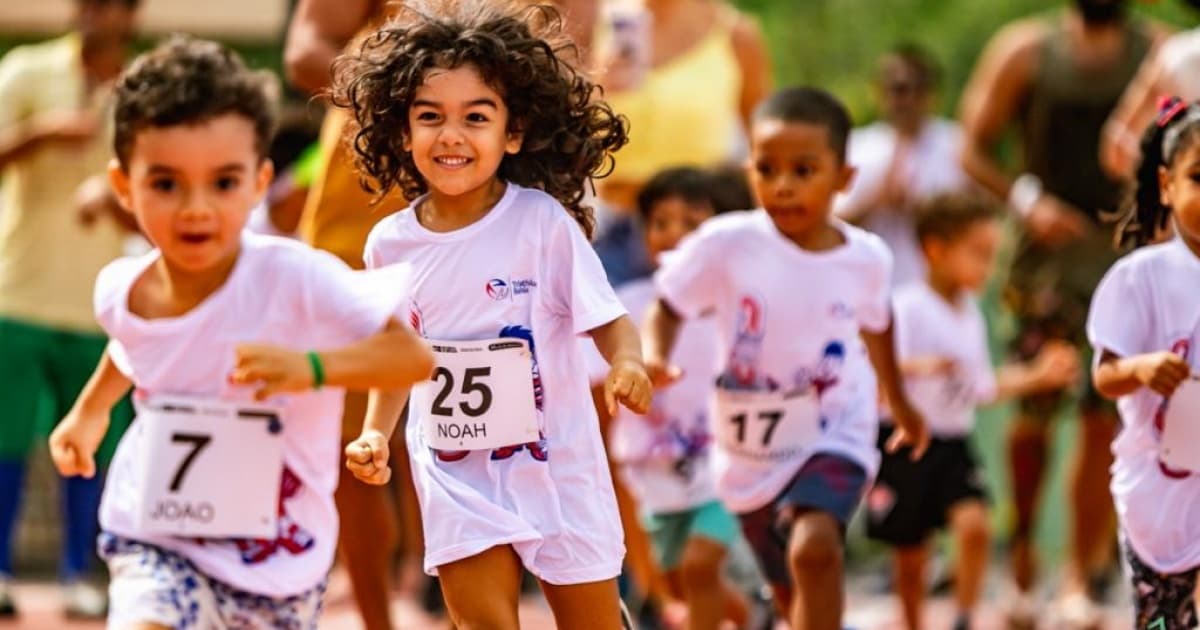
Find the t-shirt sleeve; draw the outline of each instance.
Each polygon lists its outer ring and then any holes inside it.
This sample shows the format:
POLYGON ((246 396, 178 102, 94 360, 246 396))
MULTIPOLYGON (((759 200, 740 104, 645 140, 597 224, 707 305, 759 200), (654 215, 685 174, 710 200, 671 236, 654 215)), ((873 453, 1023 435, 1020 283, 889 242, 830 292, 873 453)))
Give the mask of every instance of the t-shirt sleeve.
POLYGON ((142 267, 136 263, 134 259, 122 258, 109 263, 100 271, 95 282, 93 298, 94 314, 98 324, 110 338, 106 350, 118 369, 127 376, 132 377, 132 363, 121 341, 117 315, 121 300, 126 298, 130 287, 136 278, 132 276, 142 267))
POLYGON ((570 318, 572 331, 579 336, 613 321, 627 313, 609 283, 597 255, 578 224, 560 207, 561 217, 556 216, 549 219, 545 269, 550 286, 545 294, 549 300, 552 311, 570 318))
POLYGON ((654 277, 655 288, 659 296, 676 312, 685 318, 697 317, 715 306, 718 293, 715 283, 720 282, 720 274, 714 273, 714 266, 718 264, 721 247, 721 234, 711 229, 712 222, 701 225, 700 229, 683 238, 675 250, 662 254, 660 266, 654 277))
POLYGON ((992 362, 988 341, 986 319, 977 304, 972 303, 971 307, 975 321, 974 329, 977 333, 972 341, 976 346, 971 355, 976 359, 971 367, 976 399, 980 403, 987 403, 995 400, 997 393, 996 372, 992 362))
POLYGON ((0 131, 10 127, 18 122, 27 114, 26 97, 28 93, 28 87, 25 82, 29 80, 28 64, 25 56, 27 52, 17 49, 0 59, 0 131))
POLYGON ((1147 333, 1150 322, 1145 310, 1146 296, 1142 296, 1142 288, 1137 279, 1136 266, 1127 258, 1113 266, 1101 281, 1094 293, 1088 315, 1086 330, 1089 341, 1096 351, 1094 360, 1099 361, 1104 349, 1123 357, 1133 356, 1147 351, 1147 333))
POLYGON ((307 280, 304 290, 304 299, 311 329, 320 333, 316 342, 325 347, 334 347, 354 342, 381 331, 391 317, 396 315, 409 292, 411 274, 408 265, 401 264, 355 272, 335 256, 326 252, 313 250, 309 253, 306 272, 307 280))
POLYGON ((892 253, 882 241, 872 235, 866 245, 870 250, 871 262, 866 268, 864 276, 865 288, 864 299, 858 310, 860 327, 869 332, 883 332, 891 322, 892 316, 891 288, 892 282, 893 260, 892 253))

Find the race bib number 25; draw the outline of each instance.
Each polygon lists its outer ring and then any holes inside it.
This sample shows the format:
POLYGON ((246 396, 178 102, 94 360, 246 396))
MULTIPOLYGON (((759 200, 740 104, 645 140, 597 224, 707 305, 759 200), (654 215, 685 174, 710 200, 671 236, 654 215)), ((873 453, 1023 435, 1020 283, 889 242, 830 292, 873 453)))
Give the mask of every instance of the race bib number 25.
POLYGON ((539 437, 532 376, 532 353, 526 340, 512 338, 474 341, 430 341, 438 365, 431 381, 415 386, 412 394, 413 408, 420 411, 422 432, 428 445, 438 450, 484 450, 537 441, 539 437))

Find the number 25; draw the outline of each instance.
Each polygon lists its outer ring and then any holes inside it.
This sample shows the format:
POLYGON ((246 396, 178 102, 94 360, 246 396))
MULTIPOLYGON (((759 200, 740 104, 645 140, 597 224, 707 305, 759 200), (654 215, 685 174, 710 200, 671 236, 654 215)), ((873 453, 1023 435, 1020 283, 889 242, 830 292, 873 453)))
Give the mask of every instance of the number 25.
MULTIPOLYGON (((461 392, 465 397, 478 392, 480 400, 478 406, 472 406, 465 402, 461 402, 458 406, 464 414, 470 417, 479 417, 486 413, 491 407, 493 396, 491 388, 486 384, 474 379, 490 376, 490 366, 481 368, 467 368, 464 372, 464 379, 461 392)), ((453 409, 445 404, 445 400, 452 392, 454 388, 454 377, 452 372, 444 367, 438 367, 435 373, 434 380, 442 382, 441 388, 433 402, 431 413, 440 416, 453 416, 453 409)))

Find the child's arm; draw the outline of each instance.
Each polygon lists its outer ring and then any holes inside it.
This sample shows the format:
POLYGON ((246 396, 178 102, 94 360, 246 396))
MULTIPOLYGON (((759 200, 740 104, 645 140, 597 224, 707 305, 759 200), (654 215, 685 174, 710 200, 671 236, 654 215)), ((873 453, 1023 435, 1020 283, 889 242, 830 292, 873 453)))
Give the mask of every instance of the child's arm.
POLYGON ((646 370, 655 388, 664 387, 679 379, 683 372, 676 366, 670 365, 669 358, 674 348, 683 319, 661 297, 651 305, 641 334, 645 345, 645 354, 646 370))
POLYGON ((410 395, 411 387, 406 387, 401 389, 391 390, 370 390, 362 432, 358 438, 345 447, 346 466, 359 480, 372 485, 384 485, 390 480, 391 471, 388 465, 390 454, 389 444, 401 415, 410 395))
POLYGON ((1043 392, 1050 392, 1065 389, 1075 383, 1079 375, 1079 364, 1078 351, 1070 344, 1064 341, 1052 341, 1047 343, 1033 360, 1025 363, 1015 363, 1002 366, 996 371, 996 388, 993 398, 985 403, 999 402, 1043 392))
POLYGON ((1132 393, 1145 386, 1165 397, 1170 397, 1178 386, 1186 379, 1190 377, 1191 371, 1187 362, 1176 354, 1166 351, 1122 357, 1106 349, 1092 372, 1093 383, 1099 393, 1109 399, 1115 399, 1132 393))
POLYGON ((894 318, 882 332, 861 331, 863 338, 883 392, 888 401, 897 430, 893 434, 888 446, 889 451, 893 451, 906 444, 912 446, 912 459, 917 459, 923 454, 929 443, 930 437, 925 421, 911 405, 903 388, 903 381, 896 361, 893 328, 894 318))
POLYGON ((407 327, 392 319, 381 332, 341 348, 317 353, 315 365, 308 353, 269 345, 243 344, 236 348, 236 365, 229 379, 235 384, 259 384, 255 398, 262 400, 282 392, 307 390, 322 384, 360 391, 372 389, 400 390, 429 377, 434 367, 433 355, 427 345, 407 327))
POLYGON ((49 441, 51 457, 60 474, 64 476, 80 476, 91 478, 95 473, 94 454, 99 447, 109 426, 110 411, 132 387, 132 381, 117 368, 106 349, 99 362, 98 366, 68 413, 52 432, 49 441))
POLYGON ((904 378, 913 377, 938 376, 952 373, 956 367, 956 362, 951 358, 943 356, 929 355, 921 357, 916 357, 899 361, 899 371, 904 378))
POLYGON ((652 388, 644 363, 637 328, 627 314, 589 331, 597 348, 611 367, 604 383, 605 398, 610 416, 616 413, 618 401, 637 414, 644 414, 649 410, 652 388))

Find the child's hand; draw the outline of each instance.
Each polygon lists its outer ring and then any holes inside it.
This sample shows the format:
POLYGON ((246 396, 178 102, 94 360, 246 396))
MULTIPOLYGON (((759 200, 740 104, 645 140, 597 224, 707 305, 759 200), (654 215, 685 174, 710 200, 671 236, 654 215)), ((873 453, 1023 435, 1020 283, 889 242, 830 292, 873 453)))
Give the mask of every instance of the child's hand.
POLYGON ((385 485, 390 479, 392 473, 388 464, 390 452, 387 438, 380 431, 370 430, 364 430, 360 437, 346 446, 344 452, 346 459, 346 465, 356 478, 365 483, 373 485, 385 485))
POLYGON ((895 429, 886 446, 888 453, 894 453, 906 445, 911 447, 911 459, 915 461, 921 458, 929 445, 930 437, 927 425, 921 415, 906 400, 898 403, 892 403, 891 408, 895 429))
POLYGON ((102 441, 109 425, 109 416, 107 411, 90 415, 73 408, 51 433, 49 440, 50 453, 58 473, 65 477, 78 476, 92 478, 96 471, 94 456, 102 441))
POLYGON ((1181 383, 1190 376, 1190 367, 1184 359, 1174 353, 1165 351, 1137 356, 1133 374, 1138 382, 1165 397, 1170 397, 1181 383))
POLYGON ((649 410, 652 394, 652 385, 645 366, 640 361, 625 359, 613 363, 604 383, 604 396, 610 415, 616 415, 618 401, 636 414, 644 414, 649 410))
POLYGON ((261 401, 281 392, 305 391, 311 389, 314 383, 313 369, 306 354, 274 346, 257 344, 241 344, 235 348, 236 360, 235 367, 229 378, 231 383, 241 385, 260 385, 255 394, 255 399, 261 401))
POLYGON ((644 365, 646 373, 654 389, 659 389, 667 387, 678 381, 683 375, 682 369, 665 361, 654 359, 647 359, 644 365))
POLYGON ((1033 369, 1039 388, 1045 391, 1056 391, 1068 388, 1075 384, 1079 380, 1080 364, 1078 351, 1072 344, 1061 340, 1053 340, 1046 343, 1033 359, 1033 369))

